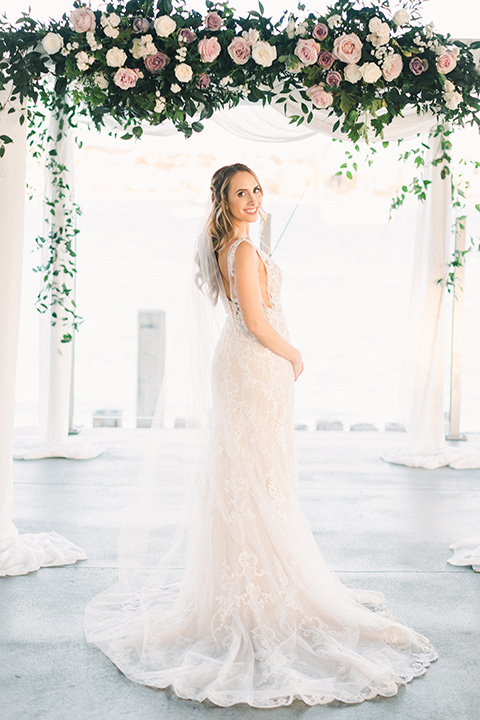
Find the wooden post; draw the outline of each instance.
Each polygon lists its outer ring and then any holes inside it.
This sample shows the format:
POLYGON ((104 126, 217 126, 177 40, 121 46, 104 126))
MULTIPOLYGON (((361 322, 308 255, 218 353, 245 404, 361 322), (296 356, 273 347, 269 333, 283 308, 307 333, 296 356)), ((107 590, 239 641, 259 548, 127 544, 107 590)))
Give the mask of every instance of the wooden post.
POLYGON ((137 419, 136 424, 138 428, 147 428, 151 426, 165 371, 165 312, 157 310, 147 310, 138 312, 138 369, 137 402, 137 419))

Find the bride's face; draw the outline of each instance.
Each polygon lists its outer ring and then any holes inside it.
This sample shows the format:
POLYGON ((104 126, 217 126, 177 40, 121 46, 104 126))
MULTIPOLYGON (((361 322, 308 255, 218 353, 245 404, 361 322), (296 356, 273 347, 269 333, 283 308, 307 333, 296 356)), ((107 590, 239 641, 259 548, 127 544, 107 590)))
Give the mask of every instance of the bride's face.
POLYGON ((230 211, 236 225, 244 226, 245 223, 250 223, 255 222, 258 218, 263 198, 262 189, 253 175, 245 171, 239 171, 232 176, 228 191, 228 203, 230 211))

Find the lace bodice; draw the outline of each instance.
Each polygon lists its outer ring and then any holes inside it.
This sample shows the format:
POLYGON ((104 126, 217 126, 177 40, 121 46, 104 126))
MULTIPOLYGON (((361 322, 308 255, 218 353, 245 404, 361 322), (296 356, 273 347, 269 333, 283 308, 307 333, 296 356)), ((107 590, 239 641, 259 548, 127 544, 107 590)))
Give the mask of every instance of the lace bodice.
MULTIPOLYGON (((265 267, 267 275, 267 289, 269 304, 263 303, 263 311, 268 320, 280 333, 286 337, 288 333, 282 310, 280 294, 281 296, 282 277, 280 269, 270 256, 261 249, 255 249, 265 267)), ((246 237, 235 240, 228 249, 227 260, 227 266, 230 294, 230 299, 222 292, 223 301, 227 312, 232 314, 235 326, 241 333, 248 333, 243 318, 237 294, 234 272, 234 262, 236 250, 242 242, 247 242, 255 247, 252 241, 246 237)))

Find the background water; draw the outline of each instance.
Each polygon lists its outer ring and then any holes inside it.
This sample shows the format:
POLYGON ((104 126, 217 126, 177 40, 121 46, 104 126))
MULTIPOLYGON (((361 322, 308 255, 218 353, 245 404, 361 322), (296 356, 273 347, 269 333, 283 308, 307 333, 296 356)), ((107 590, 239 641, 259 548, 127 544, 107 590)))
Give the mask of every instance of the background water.
MULTIPOLYGON (((167 348, 181 378, 187 358, 171 354, 184 319, 184 300, 189 280, 193 245, 203 211, 211 173, 223 164, 238 161, 249 163, 259 174, 265 189, 265 207, 272 215, 272 245, 276 242, 303 193, 303 197, 274 255, 284 274, 283 302, 293 340, 305 357, 305 372, 296 387, 296 418, 310 427, 319 419, 341 420, 347 427, 354 422, 401 422, 398 394, 411 281, 417 203, 410 199, 387 225, 390 198, 410 174, 407 168, 397 162, 398 150, 395 146, 380 152, 373 169, 360 162, 359 173, 352 181, 334 176, 346 148, 320 137, 294 143, 261 144, 242 140, 211 124, 204 132, 187 141, 179 136, 165 138, 145 137, 139 142, 117 140, 82 128, 83 148, 76 151, 75 179, 76 197, 84 212, 79 220, 77 302, 85 321, 76 339, 75 390, 75 424, 91 426, 93 413, 100 409, 121 409, 124 426, 134 426, 137 376, 137 314, 139 309, 163 309, 167 315, 167 348)), ((40 228, 42 171, 34 161, 29 161, 28 178, 36 194, 27 207, 24 285, 17 400, 17 424, 31 426, 37 423, 38 373, 38 313, 32 308, 40 279, 30 269, 38 260, 33 252, 33 238, 40 228)), ((468 256, 465 301, 465 340, 462 431, 480 431, 480 324, 480 257, 468 256)), ((456 142, 460 152, 474 152, 479 139, 465 131, 456 142)), ((480 183, 478 174, 472 174, 471 202, 478 202, 480 183)), ((477 213, 469 212, 468 231, 479 233, 477 213)), ((182 408, 175 409, 175 391, 169 398, 173 415, 182 415, 182 408)))

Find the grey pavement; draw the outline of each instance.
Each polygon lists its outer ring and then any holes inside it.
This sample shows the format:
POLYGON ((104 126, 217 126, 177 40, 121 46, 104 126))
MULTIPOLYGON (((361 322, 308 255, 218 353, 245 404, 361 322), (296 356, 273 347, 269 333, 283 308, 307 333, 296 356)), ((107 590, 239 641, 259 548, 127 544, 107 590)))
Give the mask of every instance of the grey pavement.
MULTIPOLYGON (((7 720, 115 720, 125 718, 140 720, 207 718, 227 720, 303 718, 307 720, 478 720, 480 716, 480 573, 447 565, 449 543, 478 532, 480 513, 480 470, 422 470, 387 464, 378 456, 403 440, 402 433, 343 432, 297 432, 300 500, 325 559, 348 586, 382 591, 393 614, 430 638, 441 655, 424 676, 401 688, 396 697, 379 699, 354 706, 334 705, 308 707, 298 701, 286 708, 258 711, 242 704, 228 709, 178 699, 171 691, 155 690, 129 682, 101 652, 83 641, 83 611, 89 599, 115 580, 116 538, 122 510, 127 500, 146 438, 146 431, 96 429, 83 432, 84 436, 109 447, 98 459, 83 461, 54 459, 15 462, 15 522, 21 532, 56 531, 85 548, 89 559, 71 567, 43 569, 24 577, 0 579, 0 719, 7 720)), ((190 430, 163 430, 162 439, 165 471, 174 473, 178 458, 190 456, 190 430)), ((478 436, 468 440, 478 445, 478 436)))

